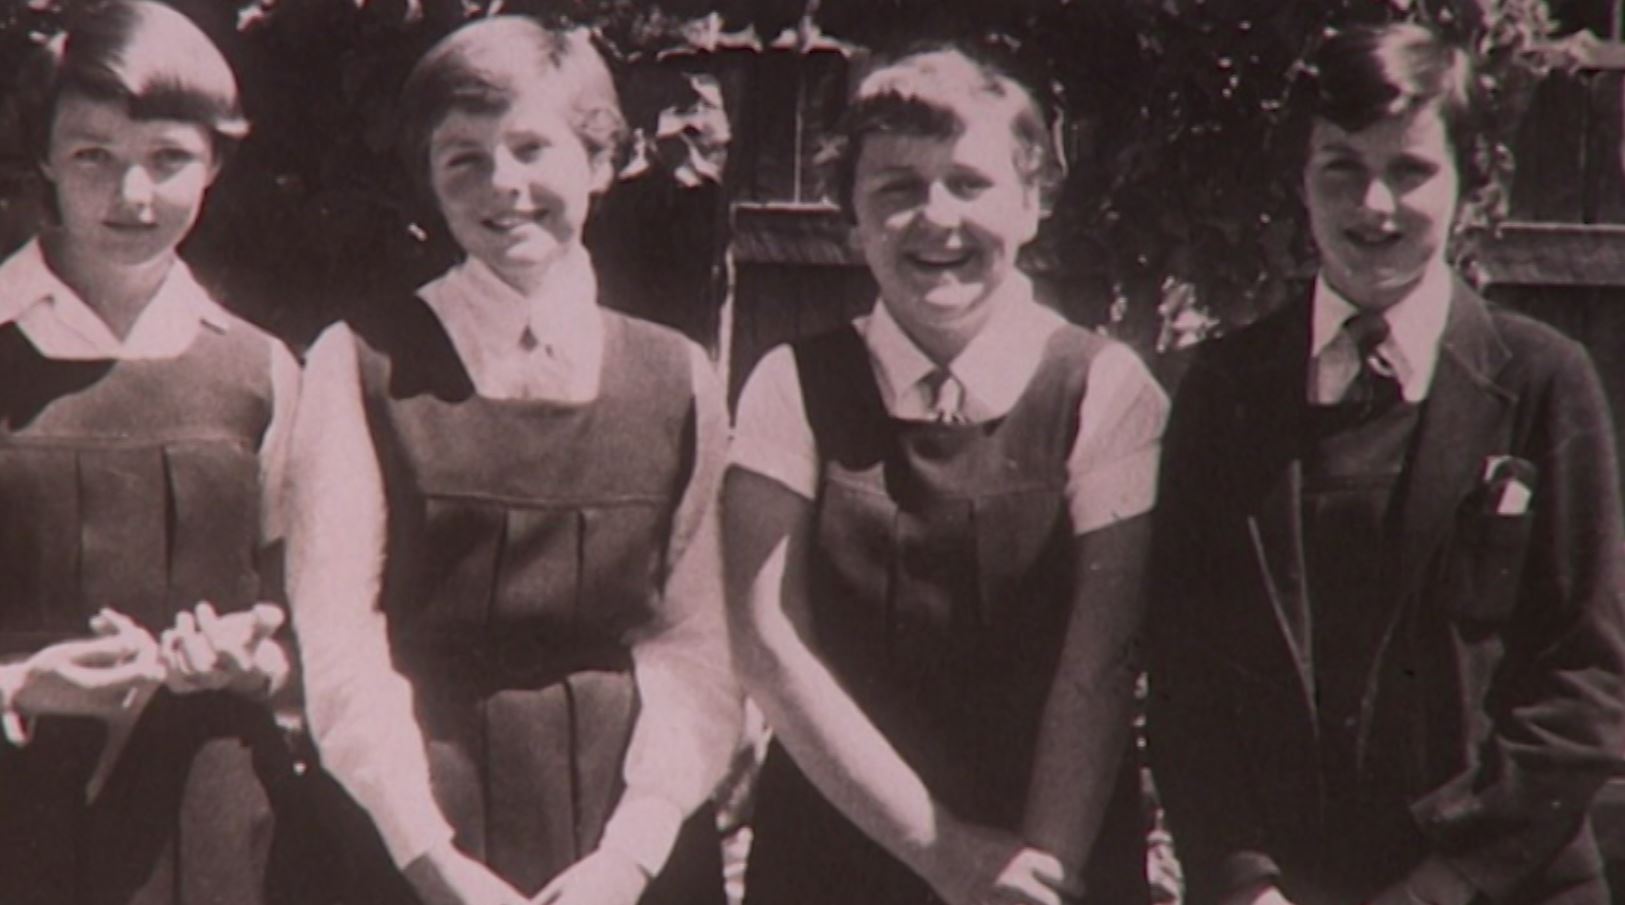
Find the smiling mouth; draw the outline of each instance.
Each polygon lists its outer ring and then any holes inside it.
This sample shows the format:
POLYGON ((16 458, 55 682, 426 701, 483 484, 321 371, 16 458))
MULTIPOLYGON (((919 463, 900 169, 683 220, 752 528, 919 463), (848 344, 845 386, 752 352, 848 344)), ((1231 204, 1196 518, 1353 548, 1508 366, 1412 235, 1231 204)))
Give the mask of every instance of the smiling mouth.
POLYGON ((914 267, 928 271, 944 271, 951 270, 964 266, 973 260, 975 256, 974 252, 968 249, 907 253, 904 258, 914 267))
POLYGON ((1355 229, 1345 230, 1343 234, 1346 241, 1357 248, 1373 251, 1383 251, 1395 247, 1404 237, 1400 230, 1378 229, 1355 229))
POLYGON ((547 216, 549 212, 545 209, 533 211, 516 211, 482 219, 482 224, 493 231, 502 232, 508 232, 529 226, 539 225, 547 216))

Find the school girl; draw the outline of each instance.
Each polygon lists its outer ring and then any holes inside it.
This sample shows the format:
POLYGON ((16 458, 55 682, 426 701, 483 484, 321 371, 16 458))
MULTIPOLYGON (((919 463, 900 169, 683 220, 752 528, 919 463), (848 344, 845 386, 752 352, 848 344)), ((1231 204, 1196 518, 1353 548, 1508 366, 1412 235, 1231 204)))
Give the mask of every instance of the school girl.
POLYGON ((1035 232, 1058 172, 1045 116, 1026 89, 995 68, 951 47, 934 46, 885 62, 861 79, 847 117, 839 188, 861 251, 879 286, 879 304, 847 327, 769 352, 743 389, 723 504, 730 614, 741 677, 777 736, 761 775, 746 893, 752 903, 1144 902, 1144 850, 1129 746, 1140 574, 1166 399, 1134 354, 1040 306, 1015 256, 1035 232))
POLYGON ((361 877, 354 901, 485 903, 716 903, 722 897, 718 839, 705 802, 733 751, 740 711, 722 620, 714 506, 727 428, 722 399, 704 352, 675 333, 599 308, 594 268, 581 236, 593 197, 609 186, 625 125, 608 70, 582 31, 550 31, 528 18, 498 15, 464 26, 433 47, 410 74, 400 97, 406 162, 466 258, 412 297, 328 331, 311 351, 308 396, 297 427, 291 581, 313 733, 325 765, 367 817, 356 857, 361 877))
POLYGON ((209 39, 181 13, 148 0, 114 0, 90 5, 29 64, 14 100, 54 206, 44 230, 0 265, 0 724, 0 899, 8 903, 258 903, 272 899, 273 802, 286 794, 294 772, 265 702, 288 676, 288 656, 273 636, 283 611, 261 601, 267 541, 275 536, 277 478, 297 384, 297 367, 280 343, 219 307, 176 254, 235 142, 247 132, 232 73, 209 39))

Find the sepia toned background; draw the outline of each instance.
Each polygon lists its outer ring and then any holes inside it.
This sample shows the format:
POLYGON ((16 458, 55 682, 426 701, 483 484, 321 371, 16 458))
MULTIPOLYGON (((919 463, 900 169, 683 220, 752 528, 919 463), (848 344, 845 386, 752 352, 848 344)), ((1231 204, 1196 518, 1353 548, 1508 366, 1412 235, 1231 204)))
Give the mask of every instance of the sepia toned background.
MULTIPOLYGON (((1293 112, 1306 58, 1329 26, 1406 17, 1439 25, 1482 53, 1495 120, 1479 152, 1493 178, 1464 205, 1456 249, 1463 267, 1496 299, 1526 310, 1586 342, 1617 408, 1625 413, 1625 90, 1625 0, 889 0, 175 0, 221 47, 238 71, 253 131, 217 184, 185 256, 225 303, 302 349, 324 325, 360 306, 387 305, 447 266, 453 249, 396 164, 390 125, 395 93, 410 64, 435 40, 468 18, 509 11, 593 28, 616 71, 635 136, 616 187, 598 202, 587 236, 610 305, 678 327, 709 348, 735 393, 754 362, 772 345, 836 325, 873 304, 873 285, 851 248, 819 167, 850 84, 875 52, 929 36, 966 40, 1006 63, 1060 111, 1054 137, 1070 165, 1065 187, 1026 263, 1056 308, 1132 343, 1171 384, 1191 344, 1252 319, 1296 293, 1315 267, 1298 197, 1300 132, 1293 112)), ((0 114, 0 253, 22 244, 44 216, 41 186, 8 111, 0 114)), ((53 36, 77 0, 0 0, 0 97, 8 97, 27 51, 53 36)), ((1610 857, 1625 863, 1625 793, 1609 793, 1598 808, 1610 857)))

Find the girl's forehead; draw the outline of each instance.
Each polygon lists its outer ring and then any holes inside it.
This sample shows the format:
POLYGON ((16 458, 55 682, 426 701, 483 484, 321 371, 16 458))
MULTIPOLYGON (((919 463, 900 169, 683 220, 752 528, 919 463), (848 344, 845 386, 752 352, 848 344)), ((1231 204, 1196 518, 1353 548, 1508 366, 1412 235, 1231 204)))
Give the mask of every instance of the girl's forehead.
POLYGON ((208 147, 211 137, 209 128, 201 123, 179 119, 137 117, 131 114, 129 104, 121 99, 101 99, 77 93, 66 93, 59 98, 53 111, 50 136, 52 141, 77 140, 183 143, 208 147))
POLYGON ((536 134, 555 140, 565 135, 575 136, 567 111, 554 92, 547 91, 543 85, 530 84, 517 86, 501 95, 485 99, 478 103, 456 104, 450 106, 440 118, 431 134, 431 141, 475 135, 488 135, 501 132, 522 132, 536 134))
POLYGON ((991 120, 963 122, 954 131, 946 133, 915 131, 887 131, 870 133, 863 139, 858 166, 887 166, 911 163, 927 164, 940 162, 991 165, 1013 162, 1019 143, 1009 124, 991 120))
POLYGON ((1382 117, 1356 131, 1350 131, 1327 119, 1315 119, 1310 134, 1311 151, 1345 151, 1364 154, 1431 153, 1448 153, 1451 143, 1448 126, 1440 112, 1430 104, 1382 117))

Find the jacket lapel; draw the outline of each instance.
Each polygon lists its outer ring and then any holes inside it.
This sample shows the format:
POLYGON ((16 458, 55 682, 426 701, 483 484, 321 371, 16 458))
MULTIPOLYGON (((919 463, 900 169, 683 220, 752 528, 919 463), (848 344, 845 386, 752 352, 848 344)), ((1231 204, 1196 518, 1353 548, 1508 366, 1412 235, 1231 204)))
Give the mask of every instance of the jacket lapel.
POLYGON ((1496 331, 1482 298, 1458 280, 1454 288, 1435 373, 1419 423, 1417 439, 1399 496, 1399 544, 1395 551, 1397 575, 1395 602, 1406 600, 1416 589, 1437 547, 1448 535, 1460 503, 1477 485, 1482 464, 1511 408, 1513 394, 1496 381, 1510 354, 1496 331))
POLYGON ((1305 298, 1265 328, 1273 332, 1258 338, 1261 353, 1243 373, 1238 434, 1246 448, 1236 474, 1249 476, 1243 486, 1250 488, 1250 510, 1246 519, 1250 540, 1275 619, 1301 681, 1306 701, 1313 700, 1311 630, 1301 525, 1301 440, 1306 402, 1310 316, 1310 306, 1305 298))

